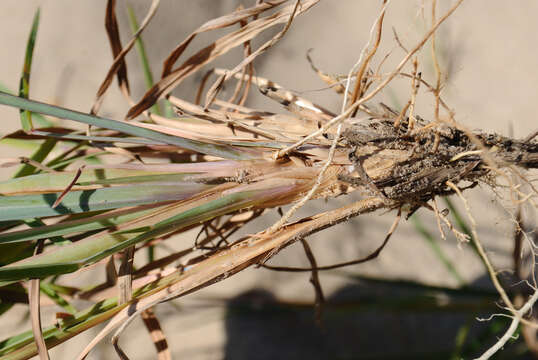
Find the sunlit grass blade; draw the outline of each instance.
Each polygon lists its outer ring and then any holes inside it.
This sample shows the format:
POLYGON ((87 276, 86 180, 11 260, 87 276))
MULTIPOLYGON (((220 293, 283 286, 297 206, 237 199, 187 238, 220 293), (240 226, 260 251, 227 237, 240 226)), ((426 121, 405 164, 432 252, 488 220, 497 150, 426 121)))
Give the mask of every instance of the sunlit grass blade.
POLYGON ((44 266, 42 264, 32 265, 34 264, 20 266, 14 265, 10 265, 0 268, 2 272, 1 280, 7 280, 7 282, 0 282, 0 286, 3 286, 19 280, 44 277, 52 275, 63 274, 74 272, 80 268, 80 264, 76 262, 65 262, 63 263, 51 263, 44 266))
POLYGON ((200 204, 194 204, 194 208, 181 206, 163 211, 160 217, 165 219, 154 223, 160 216, 154 216, 134 225, 135 230, 141 232, 140 234, 132 234, 124 230, 98 237, 91 237, 43 254, 25 260, 17 263, 0 268, 0 280, 14 281, 34 276, 43 277, 77 270, 81 266, 98 261, 112 254, 138 243, 152 239, 156 237, 194 224, 198 224, 221 215, 257 204, 261 205, 294 188, 294 186, 289 184, 278 186, 273 185, 266 189, 249 190, 234 192, 226 195, 216 196, 207 200, 202 199, 200 204), (175 215, 171 213, 175 211, 175 215))
POLYGON ((0 221, 35 218, 104 210, 147 204, 152 204, 174 200, 180 200, 189 197, 210 187, 207 185, 191 183, 164 186, 136 185, 80 191, 74 191, 67 193, 60 203, 55 208, 51 207, 59 197, 59 193, 7 196, 0 197, 0 207, 2 211, 0 215, 0 221))
MULTIPOLYGON (((27 42, 26 51, 22 73, 19 86, 19 96, 26 98, 30 97, 29 96, 29 91, 30 75, 32 63, 34 49, 37 32, 39 25, 40 13, 40 9, 38 8, 35 13, 29 37, 27 42)), ((20 108, 21 124, 24 131, 29 131, 33 129, 33 126, 31 118, 32 115, 30 111, 21 109, 20 108)))
MULTIPOLYGON (((186 181, 188 177, 196 174, 195 172, 189 173, 166 173, 155 171, 130 170, 126 169, 92 169, 84 168, 80 176, 77 181, 77 184, 83 185, 110 184, 136 184, 158 182, 171 184, 186 181)), ((68 186, 75 176, 75 172, 67 171, 66 172, 44 173, 0 182, 0 195, 26 194, 31 193, 54 192, 59 192, 63 190, 68 186)))
POLYGON ((14 96, 9 94, 0 92, 0 104, 6 105, 47 115, 70 120, 102 128, 119 131, 123 133, 181 147, 190 150, 227 159, 245 160, 257 157, 249 152, 222 145, 211 144, 170 135, 160 132, 140 127, 130 123, 108 119, 91 115, 68 109, 14 96))
POLYGON ((0 234, 0 244, 14 243, 48 238, 57 236, 61 236, 107 228, 119 225, 128 221, 134 220, 135 218, 144 216, 153 210, 143 207, 136 207, 131 209, 123 210, 120 212, 109 212, 75 220, 62 222, 57 224, 38 227, 19 231, 5 232, 0 234))

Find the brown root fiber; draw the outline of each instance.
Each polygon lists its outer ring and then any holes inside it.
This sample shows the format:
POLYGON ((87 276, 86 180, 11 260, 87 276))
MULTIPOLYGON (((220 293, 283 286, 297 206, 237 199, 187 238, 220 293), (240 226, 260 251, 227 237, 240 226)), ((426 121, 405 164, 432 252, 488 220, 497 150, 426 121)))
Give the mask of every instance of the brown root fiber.
POLYGON ((416 129, 410 131, 407 127, 409 123, 407 119, 395 127, 395 118, 378 118, 362 121, 349 127, 342 133, 343 143, 352 148, 349 157, 358 175, 342 174, 339 179, 354 186, 366 186, 374 193, 378 191, 386 198, 401 203, 423 204, 437 196, 452 194, 453 190, 446 185, 447 181, 457 184, 464 181, 463 188, 473 187, 481 181, 487 181, 492 169, 487 160, 492 161, 500 168, 513 165, 525 168, 538 168, 538 143, 513 139, 494 134, 480 133, 468 134, 448 124, 427 123, 419 117, 416 129), (471 138, 477 139, 482 146, 471 138))

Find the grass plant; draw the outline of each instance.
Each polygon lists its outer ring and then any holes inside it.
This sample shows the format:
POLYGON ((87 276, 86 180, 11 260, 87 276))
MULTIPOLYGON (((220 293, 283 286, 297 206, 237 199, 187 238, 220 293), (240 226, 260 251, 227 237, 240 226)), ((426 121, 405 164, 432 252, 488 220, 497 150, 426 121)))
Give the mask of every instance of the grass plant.
MULTIPOLYGON (((152 46, 143 42, 142 33, 157 10, 159 1, 153 1, 141 26, 129 7, 132 37, 126 45, 121 44, 117 23, 115 0, 107 1, 106 27, 114 60, 97 94, 93 108, 88 114, 31 99, 29 91, 32 57, 39 30, 39 9, 31 27, 18 96, 0 91, 0 104, 20 109, 21 130, 4 136, 2 141, 40 140, 40 145, 29 158, 0 159, 2 168, 18 168, 11 179, 0 182, 0 312, 4 314, 17 302, 28 302, 33 329, 0 341, 0 359, 48 358, 48 349, 102 323, 107 324, 78 356, 81 360, 109 333, 120 357, 126 357, 118 342, 122 331, 135 317, 141 314, 149 331, 163 332, 152 309, 157 304, 198 291, 252 266, 264 266, 277 271, 311 271, 318 310, 325 300, 318 273, 326 269, 358 281, 405 288, 413 297, 380 303, 379 299, 359 301, 357 309, 371 305, 399 311, 414 309, 442 312, 457 309, 472 315, 477 311, 500 312, 493 304, 501 297, 507 318, 494 320, 484 342, 468 342, 468 325, 462 326, 453 348, 444 355, 458 358, 486 350, 483 346, 504 328, 509 330, 484 356, 489 356, 508 342, 514 333, 536 328, 535 322, 527 316, 538 296, 531 285, 520 292, 505 288, 482 248, 464 192, 480 184, 497 188, 504 186, 518 205, 524 202, 536 207, 537 190, 527 172, 538 168, 538 144, 532 135, 520 140, 480 131, 471 131, 456 121, 455 114, 442 99, 443 80, 436 56, 435 33, 449 16, 456 16, 460 0, 438 19, 435 14, 436 2, 432 1, 431 26, 392 70, 382 72, 383 59, 377 52, 382 39, 384 16, 390 5, 384 0, 372 27, 371 38, 348 76, 331 76, 314 67, 317 75, 342 97, 342 110, 336 114, 255 73, 253 60, 265 53, 292 29, 295 17, 304 16, 321 0, 279 0, 255 3, 206 22, 181 41, 163 62, 163 72, 155 81, 146 57, 152 46), (423 236, 460 288, 452 289, 408 282, 361 278, 335 269, 372 260, 381 254, 402 216, 413 217, 417 236, 423 236), (320 266, 305 239, 314 233, 376 210, 399 213, 381 246, 367 258, 330 266, 320 266), (471 289, 456 266, 447 259, 437 242, 447 229, 460 241, 471 241, 497 291, 471 289), (227 69, 214 69, 204 76, 195 102, 173 96, 172 91, 188 77, 204 71, 211 63, 234 48, 243 48, 245 59, 227 69), (358 191, 363 199, 300 219, 293 219, 294 211, 311 199, 340 197, 358 191), (373 101, 374 96, 387 88, 395 78, 407 78, 410 83, 409 101, 398 110, 373 101), (301 241, 311 266, 307 268, 277 268, 266 263, 280 250, 301 241), (111 119, 99 115, 101 104, 115 78, 130 108, 124 119, 111 119), (137 50, 148 91, 136 101, 130 91, 125 56, 133 48, 137 50), (237 230, 274 208, 294 204, 276 224, 251 235, 235 236, 237 230), (93 265, 107 274, 106 282, 69 287, 62 284, 63 276, 93 265), (172 237, 199 228, 199 236, 186 248, 161 258, 152 250, 172 237), (255 88, 280 105, 287 116, 250 108, 247 101, 250 89, 255 88), (423 119, 414 111, 418 86, 429 86, 435 105, 430 122, 423 119), (437 79, 422 79, 417 54, 431 43, 437 79), (186 59, 182 56, 197 35, 216 30, 229 31, 186 59), (40 297, 46 297, 62 308, 54 324, 40 325, 40 297), (429 232, 414 213, 421 208, 432 210, 438 221, 439 235, 429 232), (252 41, 269 29, 280 30, 254 50, 252 41), (93 305, 79 310, 72 299, 92 300, 93 305), (233 95, 225 100, 222 91, 224 84, 235 85, 233 95), (451 215, 437 207, 437 198, 445 198, 451 215), (458 211, 449 198, 461 199, 466 211, 458 211), (205 82, 214 79, 201 105, 205 82), (62 126, 53 125, 49 117, 67 120, 62 126), (133 257, 146 259, 142 266, 133 267, 133 257), (437 302, 431 294, 448 298, 446 303, 437 302), (86 125, 86 131, 77 130, 76 123, 86 125), (109 291, 104 301, 99 296, 109 291)), ((155 339, 159 359, 170 358, 170 350, 155 339)), ((525 337, 526 351, 536 353, 536 345, 525 337)), ((529 230, 518 221, 519 233, 529 237, 529 230)))

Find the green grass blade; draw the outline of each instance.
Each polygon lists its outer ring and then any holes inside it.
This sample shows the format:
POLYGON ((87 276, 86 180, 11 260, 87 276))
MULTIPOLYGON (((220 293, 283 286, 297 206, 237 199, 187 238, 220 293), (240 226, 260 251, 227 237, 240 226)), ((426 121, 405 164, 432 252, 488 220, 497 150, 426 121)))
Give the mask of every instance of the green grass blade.
POLYGON ((141 183, 152 184, 159 185, 157 184, 174 183, 178 183, 184 181, 188 179, 188 177, 192 177, 192 172, 191 174, 187 173, 173 174, 175 173, 169 173, 165 174, 145 175, 138 176, 118 177, 107 179, 91 181, 78 182, 79 185, 84 185, 99 184, 103 185, 124 184, 137 184, 141 183))
MULTIPOLYGON (((33 54, 37 32, 39 25, 40 13, 40 9, 38 8, 35 13, 29 37, 27 42, 26 51, 23 67, 22 73, 19 86, 19 96, 26 98, 30 97, 29 96, 29 87, 31 67, 32 65, 33 54)), ((31 117, 32 115, 30 111, 21 109, 20 112, 21 120, 21 124, 24 131, 31 131, 33 128, 31 117)))
MULTIPOLYGON (((29 152, 33 152, 32 153, 37 151, 41 145, 41 143, 34 141, 19 139, 7 138, 5 137, 0 139, 0 145, 4 145, 5 146, 22 150, 29 152)), ((0 137, 2 136, 0 133, 0 137)))
MULTIPOLYGON (((35 121, 39 128, 40 127, 52 127, 53 123, 48 120, 40 114, 32 114, 32 120, 36 120, 35 121)), ((0 92, 8 93, 9 94, 13 94, 14 92, 12 91, 6 86, 0 82, 0 92)))
POLYGON ((470 237, 470 239, 473 239, 472 233, 470 229, 467 225, 459 211, 458 211, 449 198, 445 197, 444 200, 445 203, 449 209, 451 214, 455 220, 457 224, 457 225, 464 233, 470 237))
MULTIPOLYGON (((150 89, 154 84, 152 72, 149 63, 143 40, 141 34, 136 40, 135 44, 141 63, 145 81, 146 89, 150 89)), ((127 2, 127 8, 129 23, 132 33, 134 34, 138 31, 139 25, 135 14, 133 10, 131 5, 127 2)), ((158 115, 162 115, 157 102, 151 107, 151 111, 158 115)))
POLYGON ((35 244, 28 242, 24 243, 0 244, 0 266, 4 265, 32 256, 34 247, 35 244))
POLYGON ((102 162, 99 157, 99 156, 108 154, 108 151, 98 152, 91 154, 75 155, 65 159, 57 162, 50 166, 50 168, 60 172, 73 163, 77 161, 81 161, 87 164, 102 164, 102 162))
POLYGON ((252 159, 256 157, 253 153, 223 145, 210 144, 170 135, 141 127, 125 122, 113 120, 91 115, 68 109, 18 97, 5 93, 0 92, 0 104, 6 105, 43 114, 74 121, 102 128, 119 131, 136 137, 140 137, 153 140, 180 147, 205 154, 216 156, 227 159, 243 160, 252 159))
MULTIPOLYGON (((46 139, 40 146, 37 150, 31 157, 31 159, 37 162, 41 163, 50 153, 54 148, 58 141, 54 139, 46 139)), ((32 174, 36 171, 35 167, 29 164, 24 164, 21 168, 14 176, 15 178, 24 177, 32 174)))
POLYGON ((98 136, 90 136, 74 134, 61 134, 49 132, 34 130, 31 134, 38 135, 53 138, 65 140, 91 141, 100 142, 128 143, 131 144, 154 145, 162 145, 162 142, 157 142, 145 139, 125 137, 125 138, 120 137, 98 136))
POLYGON ((484 266, 484 269, 487 269, 487 265, 483 258, 480 255, 476 246, 474 237, 471 230, 464 220, 461 214, 453 204, 451 200, 445 196, 444 201, 450 211, 450 213, 454 219, 456 223, 458 228, 466 234, 469 238, 471 240, 470 243, 474 252, 480 260, 484 266))
MULTIPOLYGON (((126 305, 118 306, 115 299, 111 299, 100 302, 89 308, 75 314, 69 322, 74 324, 67 329, 64 327, 49 326, 43 329, 43 335, 49 348, 54 346, 108 319, 118 312, 126 305)), ((32 331, 27 331, 16 336, 12 337, 0 342, 0 355, 4 359, 26 359, 35 355, 36 349, 32 331)))
POLYGON ((176 115, 173 109, 173 105, 167 100, 165 99, 163 100, 164 110, 164 116, 168 118, 172 118, 176 116, 176 115))
POLYGON ((47 282, 41 281, 40 284, 40 291, 56 303, 56 304, 64 309, 71 314, 75 314, 77 312, 76 308, 63 298, 54 288, 51 284, 47 282))
POLYGON ((32 264, 20 266, 16 265, 10 265, 0 268, 2 275, 0 276, 0 280, 8 280, 8 281, 0 284, 0 286, 4 286, 15 281, 32 278, 43 278, 51 275, 64 274, 74 272, 80 268, 80 264, 76 262, 66 262, 62 263, 50 263, 45 265, 41 264, 32 264))
POLYGON ((0 234, 0 244, 4 244, 22 242, 72 234, 91 231, 101 229, 117 226, 128 221, 134 220, 135 218, 143 216, 151 212, 151 208, 150 210, 133 211, 117 215, 117 213, 106 213, 71 221, 62 222, 57 224, 10 232, 0 234))
POLYGON ((411 220, 416 230, 421 234, 423 238, 430 246, 434 252, 444 265, 447 270, 458 283, 461 286, 465 286, 467 285, 464 279, 459 273, 454 265, 446 256, 440 247, 437 243, 433 235, 427 230, 422 222, 416 214, 411 217, 411 220))
MULTIPOLYGON (((26 225, 30 226, 32 228, 46 227, 47 225, 40 219, 34 219, 32 220, 26 220, 24 221, 26 225)), ((49 238, 50 241, 55 244, 59 245, 63 245, 71 243, 71 241, 66 239, 62 236, 61 235, 57 235, 49 238)))
POLYGON ((51 208, 61 193, 53 193, 30 195, 4 196, 0 198, 0 207, 2 211, 0 215, 0 221, 24 219, 62 215, 93 211, 108 210, 117 208, 184 199, 211 187, 203 184, 186 183, 168 186, 152 186, 146 184, 70 192, 66 195, 57 207, 51 208))
MULTIPOLYGON (((8 281, 4 285, 10 282, 36 276, 41 277, 75 271, 81 266, 101 260, 107 256, 141 242, 149 240, 161 235, 184 228, 191 225, 198 224, 224 214, 268 201, 284 191, 289 190, 289 185, 282 188, 276 187, 264 190, 249 190, 228 194, 186 210, 181 207, 177 208, 178 213, 158 222, 141 234, 118 233, 108 234, 99 238, 88 238, 40 255, 25 260, 16 264, 0 267, 0 280, 8 281)), ((149 224, 139 224, 138 226, 144 226, 149 224)))

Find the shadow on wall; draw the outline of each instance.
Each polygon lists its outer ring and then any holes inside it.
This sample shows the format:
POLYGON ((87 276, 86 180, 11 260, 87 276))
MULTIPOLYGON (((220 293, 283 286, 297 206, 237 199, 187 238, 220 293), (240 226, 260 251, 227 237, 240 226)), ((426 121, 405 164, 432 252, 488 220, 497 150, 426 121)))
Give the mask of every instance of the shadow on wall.
MULTIPOLYGON (((272 293, 265 290, 255 289, 242 294, 228 302, 226 320, 227 344, 225 350, 225 360, 257 359, 450 359, 473 358, 485 351, 508 327, 508 319, 498 317, 489 322, 477 322, 476 316, 486 317, 499 310, 495 305, 498 297, 493 290, 472 289, 456 290, 424 286, 416 283, 397 281, 383 281, 360 278, 355 284, 344 287, 328 298, 324 308, 321 327, 316 322, 312 304, 284 303, 277 300, 272 293), (462 335, 466 335, 462 344, 457 345, 462 335)), ((506 346, 495 359, 532 359, 531 355, 525 353, 525 345, 521 339, 506 346)))

